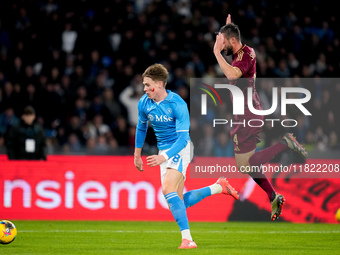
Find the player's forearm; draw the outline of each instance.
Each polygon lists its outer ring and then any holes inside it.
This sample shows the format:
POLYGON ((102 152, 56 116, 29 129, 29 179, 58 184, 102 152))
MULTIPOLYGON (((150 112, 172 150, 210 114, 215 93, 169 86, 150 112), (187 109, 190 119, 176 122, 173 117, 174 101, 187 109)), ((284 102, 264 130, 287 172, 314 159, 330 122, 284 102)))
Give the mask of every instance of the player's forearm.
POLYGON ((178 134, 178 138, 176 141, 166 153, 169 159, 170 158, 174 156, 178 153, 186 146, 190 139, 189 133, 187 132, 179 132, 178 134))
POLYGON ((142 148, 137 148, 136 146, 134 153, 134 157, 140 157, 141 155, 142 148))
POLYGON ((228 63, 224 58, 220 52, 216 52, 214 53, 220 67, 223 72, 228 79, 229 80, 235 80, 241 77, 242 73, 236 68, 235 68, 228 63))

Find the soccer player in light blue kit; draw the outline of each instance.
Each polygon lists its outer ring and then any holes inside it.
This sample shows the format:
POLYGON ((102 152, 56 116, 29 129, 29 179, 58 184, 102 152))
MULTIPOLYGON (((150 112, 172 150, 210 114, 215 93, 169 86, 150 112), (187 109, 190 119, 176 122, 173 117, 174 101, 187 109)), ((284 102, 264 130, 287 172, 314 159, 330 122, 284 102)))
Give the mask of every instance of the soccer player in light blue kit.
POLYGON ((160 165, 161 173, 162 191, 168 204, 172 214, 178 225, 181 231, 182 237, 182 241, 180 249, 198 248, 191 236, 186 212, 186 208, 192 206, 208 196, 221 193, 233 196, 237 200, 238 194, 225 178, 219 178, 217 182, 209 186, 196 190, 191 190, 183 195, 185 177, 187 168, 191 160, 191 150, 193 147, 190 141, 189 131, 190 123, 188 108, 184 100, 178 95, 165 88, 168 76, 168 72, 164 66, 160 64, 154 64, 147 68, 143 74, 143 81, 145 94, 141 98, 138 105, 138 122, 136 132, 136 136, 134 158, 134 163, 139 171, 143 171, 143 162, 141 158, 141 153, 146 135, 148 121, 150 121, 156 136, 159 151, 158 155, 152 155, 147 157, 147 165, 151 167, 160 165))

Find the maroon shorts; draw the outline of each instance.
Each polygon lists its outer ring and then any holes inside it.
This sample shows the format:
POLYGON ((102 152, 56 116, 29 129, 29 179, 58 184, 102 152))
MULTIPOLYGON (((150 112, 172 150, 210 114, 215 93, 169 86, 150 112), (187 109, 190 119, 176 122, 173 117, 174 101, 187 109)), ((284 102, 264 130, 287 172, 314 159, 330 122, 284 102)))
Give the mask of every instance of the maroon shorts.
MULTIPOLYGON (((257 143, 260 143, 260 139, 259 134, 262 130, 262 127, 254 127, 248 126, 248 121, 246 118, 245 122, 245 126, 241 124, 239 125, 234 125, 233 128, 230 133, 232 141, 233 141, 234 149, 234 153, 237 154, 241 154, 249 152, 255 149, 257 145, 257 143)), ((255 121, 250 124, 254 126, 259 126, 261 122, 255 122, 255 121)), ((243 120, 235 120, 235 122, 243 122, 243 120)))

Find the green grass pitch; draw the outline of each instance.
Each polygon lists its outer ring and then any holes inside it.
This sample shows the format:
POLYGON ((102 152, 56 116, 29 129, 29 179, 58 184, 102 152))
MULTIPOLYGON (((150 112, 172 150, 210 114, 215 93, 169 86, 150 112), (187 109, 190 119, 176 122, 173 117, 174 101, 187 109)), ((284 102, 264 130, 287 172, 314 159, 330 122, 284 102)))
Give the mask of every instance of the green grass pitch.
POLYGON ((333 224, 298 224, 274 222, 263 223, 243 222, 207 223, 190 222, 192 235, 199 248, 191 250, 178 250, 181 240, 180 232, 175 222, 143 222, 107 221, 13 221, 18 229, 17 239, 9 245, 0 245, 0 254, 20 255, 49 254, 61 254, 65 255, 74 254, 120 254, 240 254, 340 254, 340 225, 333 224))

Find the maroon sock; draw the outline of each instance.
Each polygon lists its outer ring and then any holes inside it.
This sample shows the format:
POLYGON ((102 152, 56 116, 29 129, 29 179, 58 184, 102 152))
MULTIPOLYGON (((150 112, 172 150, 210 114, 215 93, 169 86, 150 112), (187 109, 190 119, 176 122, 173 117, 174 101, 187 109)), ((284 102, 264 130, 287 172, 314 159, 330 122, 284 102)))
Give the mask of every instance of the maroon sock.
POLYGON ((283 144, 279 142, 279 143, 276 144, 263 150, 257 152, 253 154, 251 158, 249 160, 249 164, 252 166, 259 166, 264 164, 268 162, 275 156, 282 151, 286 150, 289 147, 285 144, 283 144))
POLYGON ((264 173, 261 171, 259 172, 255 172, 249 173, 249 174, 253 179, 266 193, 270 201, 274 200, 273 199, 273 192, 275 192, 271 184, 264 173))
MULTIPOLYGON (((261 165, 266 163, 269 161, 276 155, 287 148, 287 144, 283 144, 279 142, 279 143, 276 144, 268 148, 255 153, 254 154, 249 160, 249 164, 252 166, 256 166, 260 167, 261 165)), ((268 180, 265 174, 261 171, 257 172, 254 172, 249 174, 260 187, 266 192, 268 197, 271 202, 273 198, 273 194, 274 190, 271 184, 268 180)))

